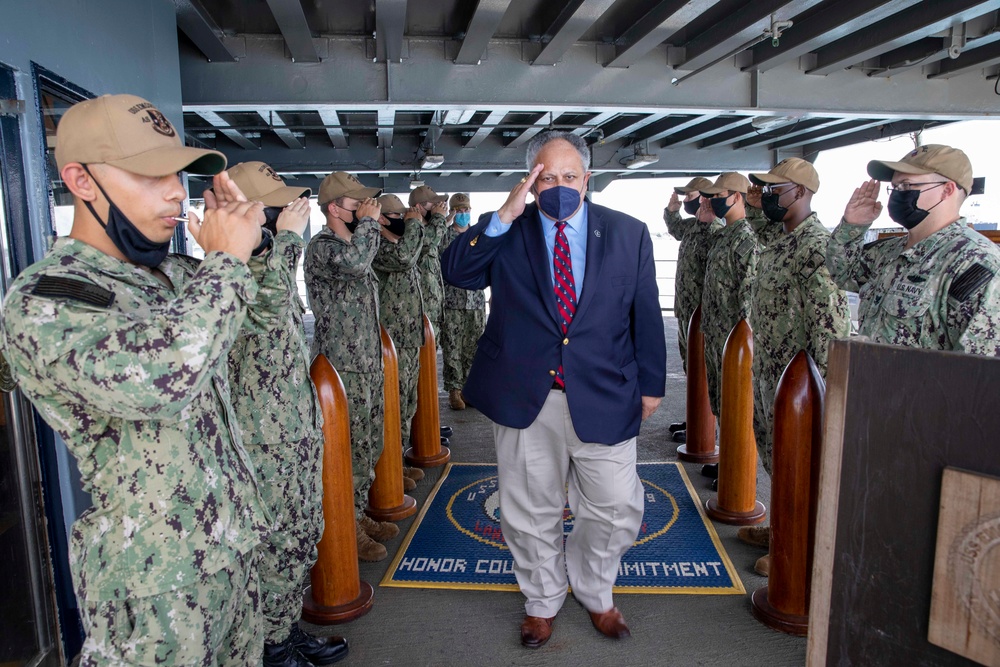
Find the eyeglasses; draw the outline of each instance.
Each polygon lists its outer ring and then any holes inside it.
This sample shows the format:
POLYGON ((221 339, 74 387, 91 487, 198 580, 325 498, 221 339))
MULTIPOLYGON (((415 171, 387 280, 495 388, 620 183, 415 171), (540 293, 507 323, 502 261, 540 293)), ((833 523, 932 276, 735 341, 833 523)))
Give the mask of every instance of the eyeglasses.
POLYGON ((925 182, 919 183, 903 182, 896 185, 890 185, 886 187, 886 191, 890 196, 894 191, 905 192, 913 190, 919 190, 922 192, 927 190, 920 190, 920 186, 930 186, 937 187, 949 183, 946 181, 942 182, 925 182))
POLYGON ((789 182, 788 183, 784 183, 767 185, 762 187, 762 194, 776 194, 780 196, 789 190, 782 192, 778 190, 787 186, 795 186, 796 184, 789 182))

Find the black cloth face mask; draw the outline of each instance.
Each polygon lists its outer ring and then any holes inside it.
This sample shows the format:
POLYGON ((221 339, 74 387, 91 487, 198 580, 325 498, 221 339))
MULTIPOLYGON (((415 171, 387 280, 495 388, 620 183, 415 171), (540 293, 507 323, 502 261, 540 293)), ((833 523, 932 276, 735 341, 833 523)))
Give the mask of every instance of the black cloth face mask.
POLYGON ((695 199, 688 201, 683 202, 683 207, 686 213, 693 216, 696 215, 700 207, 700 201, 697 197, 695 199))
POLYGON ((728 204, 727 201, 728 197, 712 197, 710 201, 713 213, 716 218, 724 218, 734 204, 728 204))
MULTIPOLYGON (((888 212, 891 219, 908 230, 913 229, 923 221, 934 207, 941 203, 940 201, 929 209, 920 209, 916 205, 922 191, 918 190, 903 191, 899 190, 893 190, 890 195, 888 203, 888 212)), ((933 187, 946 184, 941 183, 933 187)))
POLYGON ((265 222, 263 227, 269 230, 273 235, 277 235, 277 229, 276 227, 277 221, 284 208, 275 206, 268 206, 264 208, 265 222))
POLYGON ((349 232, 353 234, 355 231, 360 221, 357 215, 357 210, 351 212, 352 214, 352 219, 350 222, 346 222, 345 225, 349 232))
POLYGON ((141 232, 116 205, 107 194, 85 164, 84 169, 109 203, 108 222, 103 221, 89 201, 84 202, 89 211, 102 226, 113 243, 129 261, 138 265, 154 268, 160 265, 169 252, 170 240, 160 243, 152 241, 145 236, 141 232))
POLYGON ((389 223, 386 227, 387 231, 399 237, 403 236, 405 229, 405 224, 402 217, 395 217, 385 216, 389 223))

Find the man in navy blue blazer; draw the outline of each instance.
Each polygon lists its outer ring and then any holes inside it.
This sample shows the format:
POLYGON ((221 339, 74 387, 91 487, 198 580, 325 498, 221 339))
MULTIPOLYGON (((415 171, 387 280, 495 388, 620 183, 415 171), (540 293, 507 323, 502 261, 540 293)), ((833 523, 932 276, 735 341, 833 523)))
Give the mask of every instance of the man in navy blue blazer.
POLYGON ((611 599, 620 559, 636 539, 643 514, 643 490, 636 471, 636 438, 642 421, 656 410, 664 394, 666 348, 649 232, 642 221, 587 201, 589 149, 580 137, 559 131, 536 135, 527 147, 528 176, 515 186, 505 203, 452 243, 442 257, 443 276, 448 283, 467 289, 491 288, 491 310, 463 395, 494 422, 503 536, 514 558, 514 571, 526 601, 521 643, 535 649, 549 640, 553 619, 566 598, 568 584, 600 633, 616 638, 629 637, 628 627, 611 599), (563 515, 567 490, 575 525, 563 549, 563 515), (537 203, 525 204, 530 191, 537 203))

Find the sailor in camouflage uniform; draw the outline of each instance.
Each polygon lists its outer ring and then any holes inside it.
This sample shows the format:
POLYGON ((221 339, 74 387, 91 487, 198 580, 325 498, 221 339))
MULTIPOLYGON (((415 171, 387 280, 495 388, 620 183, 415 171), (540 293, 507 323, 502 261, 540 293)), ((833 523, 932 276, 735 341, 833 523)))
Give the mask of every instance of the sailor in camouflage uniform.
MULTIPOLYGON (((444 388, 449 394, 450 408, 457 410, 465 409, 466 405, 461 390, 467 379, 477 347, 477 343, 485 328, 485 296, 483 290, 466 290, 446 283, 444 293, 444 308, 442 322, 441 340, 444 388)), ((461 234, 468 230, 471 219, 471 202, 468 194, 459 193, 452 195, 449 204, 449 224, 441 247, 445 248, 461 234)))
MULTIPOLYGON (((70 562, 86 635, 80 665, 248 665, 260 663, 263 637, 253 553, 272 525, 236 425, 227 378, 226 356, 242 326, 253 327, 269 319, 267 286, 257 286, 247 264, 256 246, 269 256, 261 241, 262 206, 243 200, 207 212, 201 224, 192 213, 188 228, 206 253, 203 261, 167 253, 186 195, 177 173, 216 174, 226 167, 221 153, 184 147, 174 127, 151 103, 132 95, 113 95, 82 102, 68 109, 58 125, 56 159, 62 179, 74 197, 74 221, 69 236, 57 239, 46 257, 26 269, 13 283, 5 301, 3 327, 5 350, 21 389, 67 445, 79 464, 83 486, 94 502, 72 525, 70 562)), ((215 176, 215 188, 241 198, 226 175, 215 176)))
POLYGON ((973 185, 972 165, 963 151, 943 145, 925 145, 914 150, 897 162, 871 161, 867 167, 872 180, 856 189, 828 246, 826 260, 834 279, 842 288, 859 292, 859 332, 874 342, 994 356, 1000 355, 1000 254, 992 242, 968 227, 959 211, 973 185), (879 181, 892 181, 888 207, 890 217, 907 229, 907 235, 863 244, 864 234, 883 209, 878 199, 879 181))
MULTIPOLYGON (((421 213, 417 208, 406 209, 399 197, 389 194, 379 198, 383 218, 379 248, 372 265, 379 282, 379 304, 380 320, 393 342, 397 353, 399 385, 401 434, 403 443, 409 439, 411 424, 417 405, 417 385, 419 373, 419 352, 424 343, 423 310, 419 275, 416 265, 422 249, 424 227, 421 213)), ((403 464, 404 490, 413 490, 416 482, 424 477, 423 471, 403 464)))
POLYGON ((420 186, 411 192, 409 198, 409 206, 418 208, 423 216, 424 225, 423 242, 418 264, 424 308, 424 313, 430 321, 436 338, 436 342, 440 347, 441 339, 441 324, 444 296, 444 284, 441 272, 440 254, 447 245, 444 239, 448 224, 446 219, 447 207, 447 195, 437 195, 429 186, 420 186))
POLYGON ((356 527, 359 559, 375 562, 388 556, 385 547, 377 543, 394 537, 399 531, 393 523, 372 521, 364 512, 368 502, 368 493, 374 478, 374 469, 383 448, 384 382, 379 316, 378 285, 372 264, 379 246, 381 208, 374 198, 382 191, 364 186, 354 176, 343 172, 334 172, 321 183, 318 200, 327 225, 311 239, 306 249, 304 269, 308 296, 316 318, 311 355, 323 354, 337 371, 344 385, 349 406, 356 527))
MULTIPOLYGON (((306 577, 317 558, 316 546, 323 532, 321 459, 323 451, 322 416, 311 380, 308 350, 302 318, 304 310, 296 283, 296 269, 305 244, 301 236, 309 223, 309 188, 290 187, 264 162, 245 162, 228 169, 229 176, 248 198, 265 204, 266 229, 273 235, 273 250, 265 261, 250 264, 257 283, 276 282, 274 305, 281 313, 263 332, 245 327, 228 354, 233 403, 248 454, 256 468, 259 487, 275 523, 269 536, 258 549, 258 567, 264 623, 264 666, 329 665, 347 656, 347 643, 342 637, 314 638, 298 628, 306 577)), ((213 205, 214 193, 206 192, 206 206, 213 205)))
MULTIPOLYGON (((703 201, 700 195, 700 189, 712 187, 712 181, 701 177, 693 178, 685 187, 676 187, 664 212, 664 219, 668 233, 680 242, 674 283, 675 287, 674 312, 678 325, 678 345, 684 370, 687 373, 687 338, 690 321, 695 311, 701 303, 707 257, 716 232, 724 226, 712 213, 707 201, 703 201), (680 212, 682 206, 689 217, 682 219, 680 212)), ((686 442, 686 421, 669 425, 674 441, 686 442)))
POLYGON ((745 196, 749 185, 747 178, 735 172, 727 172, 720 175, 712 187, 701 191, 702 196, 708 198, 714 215, 725 220, 726 226, 717 232, 706 262, 704 289, 702 299, 702 327, 705 339, 705 358, 710 401, 713 414, 720 416, 723 350, 728 336, 741 319, 750 319, 751 287, 756 275, 758 252, 757 240, 746 218, 745 196))
MULTIPOLYGON (((819 189, 819 177, 813 165, 799 158, 789 158, 779 163, 767 174, 750 174, 750 181, 763 188, 761 205, 770 227, 781 232, 760 253, 752 295, 750 322, 753 330, 754 429, 757 449, 767 474, 771 476, 774 423, 774 401, 777 384, 786 367, 800 350, 806 351, 816 364, 821 376, 826 377, 828 346, 831 340, 848 336, 850 332, 850 316, 845 293, 834 283, 825 265, 825 254, 830 235, 811 208, 812 197, 819 189)), ((764 547, 769 545, 769 526, 752 526, 739 529, 738 536, 748 543, 764 547)), ((769 555, 759 560, 755 569, 766 576, 769 571, 769 555)))

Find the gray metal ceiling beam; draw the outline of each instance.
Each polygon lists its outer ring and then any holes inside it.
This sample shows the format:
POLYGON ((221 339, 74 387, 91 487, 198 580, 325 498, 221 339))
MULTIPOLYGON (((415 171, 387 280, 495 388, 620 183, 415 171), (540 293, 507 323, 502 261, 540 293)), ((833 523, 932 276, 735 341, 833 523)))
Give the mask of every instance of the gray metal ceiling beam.
POLYGON ((588 135, 587 134, 609 121, 619 114, 616 112, 603 112, 597 114, 588 120, 579 128, 571 132, 580 136, 588 135))
POLYGON ((684 45, 684 60, 674 68, 684 71, 694 70, 707 65, 757 36, 762 35, 764 30, 770 28, 772 13, 779 19, 789 19, 819 4, 823 0, 757 0, 730 14, 709 29, 697 35, 684 45))
POLYGON ((944 38, 930 36, 879 55, 879 69, 867 74, 871 77, 886 77, 895 75, 908 70, 921 67, 948 56, 944 38))
POLYGON ((511 0, 479 0, 472 18, 467 29, 458 54, 454 62, 458 64, 464 64, 479 65, 485 55, 489 42, 503 18, 504 15, 511 4, 511 0))
POLYGON ((949 124, 948 122, 936 121, 899 121, 888 123, 861 131, 843 135, 803 146, 803 156, 812 156, 824 150, 829 150, 855 144, 898 136, 922 130, 949 124))
POLYGON ((303 10, 300 0, 267 0, 268 5, 289 50, 293 62, 319 62, 320 59, 312 39, 312 35, 303 10))
POLYGON ((775 150, 792 148, 851 134, 873 127, 890 124, 886 119, 868 119, 864 120, 856 120, 833 127, 807 133, 794 138, 783 138, 768 145, 769 149, 775 150))
POLYGON ((339 148, 348 148, 347 140, 342 128, 338 112, 332 108, 328 107, 321 107, 318 112, 324 125, 330 140, 334 147, 339 148))
POLYGON ((680 0, 667 0, 660 2, 616 40, 616 57, 608 63, 606 67, 629 67, 669 38, 680 29, 714 6, 716 0, 695 0, 687 2, 680 0))
MULTIPOLYGON (((741 126, 719 133, 702 141, 702 147, 728 145, 737 143, 737 142, 758 137, 763 132, 755 126, 754 128, 752 118, 750 123, 744 126, 741 126)), ((768 130, 775 130, 778 128, 786 128, 800 121, 799 119, 789 118, 778 124, 769 127, 768 130)))
POLYGON ((378 125, 378 145, 380 148, 387 149, 392 147, 393 135, 393 128, 395 117, 395 113, 392 109, 383 107, 379 109, 377 113, 378 125))
POLYGON ((863 25, 867 25, 919 4, 921 0, 842 0, 823 7, 806 18, 796 21, 794 25, 781 35, 779 47, 773 47, 769 39, 751 48, 752 62, 742 70, 766 71, 849 35, 863 25))
POLYGON ((401 62, 407 4, 407 0, 375 0, 376 38, 376 58, 381 62, 401 62))
POLYGON ((261 117, 271 128, 280 139, 285 143, 288 148, 293 149, 300 150, 304 148, 303 144, 301 143, 291 130, 286 127, 283 120, 278 112, 258 112, 261 117))
POLYGON ((936 2, 924 3, 882 20, 826 46, 816 51, 816 66, 806 70, 807 74, 824 75, 880 55, 899 47, 957 26, 980 15, 1000 8, 1000 0, 948 0, 948 2, 936 2))
POLYGON ((757 133, 754 137, 738 141, 735 146, 737 150, 767 144, 777 139, 790 138, 813 132, 817 130, 853 121, 849 118, 810 118, 797 121, 792 127, 757 133))
POLYGON ((465 148, 477 148, 496 128, 496 126, 500 124, 508 112, 503 109, 491 111, 489 115, 480 127, 470 139, 464 145, 465 148))
POLYGON ((526 143, 536 135, 544 130, 554 119, 554 114, 548 113, 543 113, 538 115, 534 125, 522 131, 520 135, 507 144, 507 148, 514 148, 519 147, 526 143))
POLYGON ((665 49, 660 49, 624 71, 603 68, 590 49, 571 49, 558 67, 526 67, 520 42, 491 41, 491 57, 479 67, 457 67, 445 58, 447 40, 410 40, 406 67, 372 63, 363 38, 328 39, 326 51, 330 56, 309 68, 308 85, 302 87, 302 66, 288 62, 283 40, 249 35, 242 37, 247 57, 223 67, 207 63, 199 51, 186 41, 180 45, 182 98, 188 110, 203 107, 218 111, 269 109, 295 111, 317 108, 317 100, 338 100, 338 110, 371 110, 383 103, 399 109, 430 110, 476 106, 481 109, 502 108, 514 111, 553 110, 557 113, 581 109, 639 114, 658 112, 696 114, 720 110, 740 113, 790 115, 870 116, 873 112, 883 117, 956 119, 992 116, 996 111, 996 96, 978 75, 964 76, 930 85, 923 77, 897 77, 891 86, 856 71, 842 71, 828 77, 804 77, 793 62, 759 78, 756 97, 749 95, 747 75, 735 68, 719 66, 705 72, 705 83, 694 86, 671 86, 669 70, 664 67, 665 49))
POLYGON ((223 33, 199 0, 174 0, 178 28, 188 37, 210 62, 234 62, 238 59, 225 45, 222 40, 223 33))
POLYGON ((259 150, 259 147, 243 134, 232 128, 228 122, 216 113, 208 110, 197 110, 196 113, 207 122, 232 141, 244 149, 254 151, 259 150))
POLYGON ((956 59, 942 60, 936 72, 928 76, 929 79, 947 79, 966 73, 975 72, 1000 63, 1000 43, 994 42, 987 45, 965 51, 956 59))
POLYGON ((645 141, 661 141, 661 146, 667 146, 670 137, 687 132, 691 129, 717 117, 721 112, 713 112, 708 114, 703 114, 691 117, 685 117, 681 116, 668 119, 671 121, 678 121, 670 123, 665 127, 658 129, 647 137, 645 141))
POLYGON ((531 65, 554 65, 560 60, 565 52, 614 4, 616 0, 582 0, 576 3, 569 2, 546 33, 552 36, 531 65))
POLYGON ((609 142, 626 137, 638 131, 647 126, 670 116, 670 113, 650 113, 638 119, 623 118, 610 122, 606 131, 604 141, 609 142))
POLYGON ((660 142, 662 147, 674 147, 697 143, 702 140, 715 135, 735 128, 744 126, 750 122, 751 118, 743 116, 741 117, 722 117, 712 118, 682 133, 676 133, 660 142))

